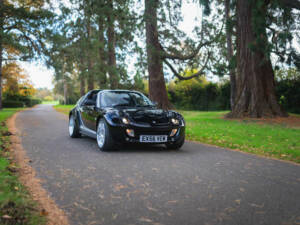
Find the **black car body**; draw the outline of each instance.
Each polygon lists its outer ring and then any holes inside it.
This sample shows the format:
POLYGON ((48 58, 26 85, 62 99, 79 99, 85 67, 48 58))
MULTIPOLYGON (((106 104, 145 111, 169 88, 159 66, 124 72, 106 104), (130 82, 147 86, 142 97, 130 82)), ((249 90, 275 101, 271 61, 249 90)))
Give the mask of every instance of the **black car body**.
POLYGON ((133 143, 164 144, 169 148, 178 149, 183 145, 185 137, 185 123, 183 117, 178 113, 174 111, 158 109, 146 96, 137 91, 119 90, 92 90, 82 97, 77 103, 75 107, 70 111, 69 118, 69 133, 71 137, 79 137, 83 134, 97 139, 98 146, 102 150, 108 150, 113 148, 116 144, 133 143))

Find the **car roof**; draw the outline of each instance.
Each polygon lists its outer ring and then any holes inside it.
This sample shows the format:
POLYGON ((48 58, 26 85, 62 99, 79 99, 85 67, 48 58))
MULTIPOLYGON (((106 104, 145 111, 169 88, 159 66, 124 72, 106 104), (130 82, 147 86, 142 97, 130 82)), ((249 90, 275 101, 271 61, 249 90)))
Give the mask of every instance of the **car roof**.
POLYGON ((99 90, 100 93, 100 91, 103 92, 130 92, 141 93, 138 91, 132 90, 118 89, 106 89, 102 90, 99 90))

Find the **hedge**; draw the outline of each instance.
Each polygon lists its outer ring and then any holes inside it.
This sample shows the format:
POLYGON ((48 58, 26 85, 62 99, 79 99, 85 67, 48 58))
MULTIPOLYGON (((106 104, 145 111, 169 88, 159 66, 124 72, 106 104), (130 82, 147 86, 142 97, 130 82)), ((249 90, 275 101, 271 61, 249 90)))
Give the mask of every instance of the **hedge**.
POLYGON ((4 100, 3 103, 2 102, 4 108, 17 108, 24 107, 25 105, 23 102, 19 101, 8 100, 4 100))

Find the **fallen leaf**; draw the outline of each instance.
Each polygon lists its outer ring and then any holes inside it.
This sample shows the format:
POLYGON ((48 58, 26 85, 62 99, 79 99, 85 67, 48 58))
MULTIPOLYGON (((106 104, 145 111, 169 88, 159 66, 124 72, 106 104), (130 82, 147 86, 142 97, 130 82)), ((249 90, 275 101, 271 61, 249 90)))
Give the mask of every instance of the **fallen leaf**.
POLYGON ((112 215, 112 219, 115 220, 117 218, 118 214, 114 213, 112 215))
POLYGON ((139 217, 139 221, 143 222, 147 222, 152 223, 153 221, 152 220, 145 217, 141 217, 140 219, 139 217))
POLYGON ((12 219, 12 217, 8 215, 3 215, 2 218, 5 219, 12 219))
POLYGON ((42 209, 40 213, 41 216, 47 216, 49 213, 44 209, 42 209))
POLYGON ((238 204, 240 204, 241 201, 242 200, 238 199, 234 201, 238 204))
POLYGON ((176 200, 171 200, 166 203, 173 204, 179 202, 176 200))

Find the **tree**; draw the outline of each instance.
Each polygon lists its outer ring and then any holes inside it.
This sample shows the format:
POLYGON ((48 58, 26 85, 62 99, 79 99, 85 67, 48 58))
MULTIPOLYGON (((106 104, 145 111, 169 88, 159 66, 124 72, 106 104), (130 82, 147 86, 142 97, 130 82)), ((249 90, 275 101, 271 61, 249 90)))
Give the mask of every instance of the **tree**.
POLYGON ((53 15, 50 11, 43 8, 45 2, 42 0, 34 1, 14 1, 14 3, 4 0, 0 0, 0 111, 2 108, 2 70, 3 62, 20 59, 25 60, 32 58, 40 54, 45 47, 44 42, 45 38, 44 34, 47 29, 47 25, 51 19, 53 15), (13 55, 9 51, 13 49, 13 55))
POLYGON ((170 105, 167 94, 163 71, 163 66, 160 53, 161 47, 158 39, 157 18, 157 14, 158 0, 145 0, 145 10, 146 32, 147 58, 149 78, 149 95, 151 100, 157 102, 161 108, 169 108, 170 105))
POLYGON ((5 64, 2 69, 3 79, 3 92, 5 95, 12 96, 32 96, 34 95, 36 91, 33 86, 28 76, 20 67, 16 62, 12 62, 5 64))
POLYGON ((150 99, 158 103, 158 106, 162 108, 170 108, 171 105, 168 99, 164 77, 163 68, 164 63, 168 67, 176 77, 181 80, 186 80, 201 76, 206 68, 211 57, 211 52, 207 49, 203 51, 204 48, 214 43, 219 36, 219 34, 212 36, 211 34, 213 29, 209 26, 205 27, 198 33, 200 39, 196 42, 188 38, 184 41, 180 41, 180 38, 184 38, 185 34, 176 28, 177 25, 181 18, 178 12, 181 5, 181 1, 174 1, 172 7, 170 2, 166 0, 165 5, 157 0, 145 0, 145 5, 144 18, 146 26, 146 39, 147 59, 149 78, 149 93, 150 99), (177 65, 183 62, 188 65, 192 65, 192 68, 202 68, 188 77, 182 77, 170 61, 177 65), (159 30, 158 27, 158 19, 162 25, 159 26, 164 28, 164 30, 159 30), (159 19, 157 15, 157 11, 160 7, 161 18, 159 19), (168 12, 168 20, 163 10, 165 7, 168 12), (201 67, 199 66, 200 62, 204 62, 201 67), (164 46, 169 43, 169 47, 164 46), (206 30, 210 28, 210 32, 206 30), (160 39, 161 35, 163 38, 160 39))
MULTIPOLYGON (((236 5, 237 17, 237 72, 238 76, 237 83, 237 93, 234 106, 229 116, 234 117, 241 117, 245 116, 256 117, 287 116, 280 106, 275 94, 274 73, 270 58, 270 54, 273 47, 269 42, 268 39, 267 29, 273 21, 269 17, 271 11, 277 11, 281 9, 288 15, 291 13, 291 6, 300 9, 300 1, 293 1, 283 0, 278 3, 273 3, 269 1, 258 0, 244 1, 238 0, 236 5)), ((286 31, 285 33, 287 36, 290 31, 286 31)), ((289 18, 284 19, 291 20, 289 18)))
POLYGON ((230 0, 226 0, 224 1, 225 9, 226 29, 226 33, 227 55, 227 59, 229 66, 230 86, 230 101, 231 109, 233 109, 235 103, 236 91, 236 78, 235 69, 233 65, 232 64, 234 52, 233 54, 233 46, 232 42, 233 30, 231 16, 230 11, 231 13, 230 6, 230 0))
MULTIPOLYGON (((214 1, 214 4, 225 3, 225 14, 227 21, 232 23, 234 29, 227 29, 227 39, 228 47, 230 47, 230 35, 233 34, 236 44, 236 53, 232 58, 230 64, 235 66, 236 76, 236 85, 236 89, 234 102, 231 113, 228 114, 229 117, 261 117, 288 116, 281 108, 275 95, 274 72, 273 67, 277 67, 274 63, 274 59, 278 59, 280 64, 299 66, 300 56, 293 47, 293 37, 299 30, 299 25, 296 19, 299 18, 300 0, 280 0, 276 1, 262 0, 244 0, 230 1, 226 0, 224 1, 214 1), (229 17, 230 8, 234 11, 233 16, 229 17)), ((201 0, 200 2, 204 3, 208 8, 211 1, 201 0)), ((230 60, 230 49, 228 49, 228 60, 230 60)))

